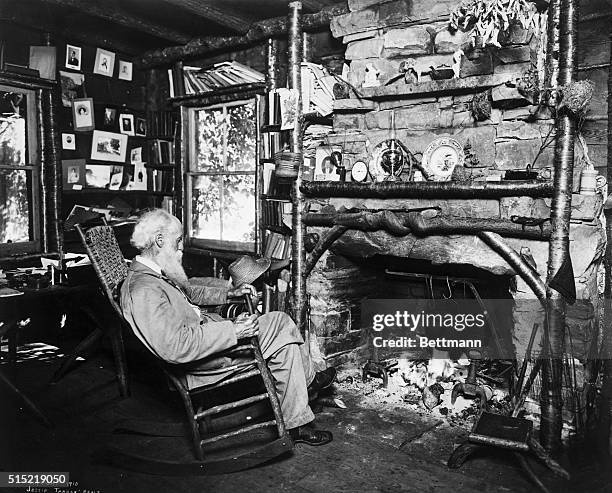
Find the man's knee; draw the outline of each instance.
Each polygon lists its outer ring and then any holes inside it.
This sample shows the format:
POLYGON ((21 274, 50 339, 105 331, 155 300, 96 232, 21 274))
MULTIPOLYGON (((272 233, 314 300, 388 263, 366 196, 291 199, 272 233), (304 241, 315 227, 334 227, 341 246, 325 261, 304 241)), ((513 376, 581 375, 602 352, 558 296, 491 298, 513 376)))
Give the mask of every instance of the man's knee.
POLYGON ((283 312, 273 311, 262 315, 259 319, 260 340, 270 340, 270 341, 278 339, 285 340, 290 343, 303 343, 303 340, 296 325, 293 321, 290 316, 283 312))

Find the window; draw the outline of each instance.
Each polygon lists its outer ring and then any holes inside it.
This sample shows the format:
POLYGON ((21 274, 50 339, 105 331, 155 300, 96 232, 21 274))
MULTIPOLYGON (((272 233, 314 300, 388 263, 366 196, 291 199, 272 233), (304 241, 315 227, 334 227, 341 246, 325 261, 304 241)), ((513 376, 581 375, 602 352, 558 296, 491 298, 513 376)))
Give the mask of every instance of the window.
POLYGON ((36 115, 34 91, 0 84, 0 255, 32 252, 40 249, 39 213, 38 204, 38 152, 36 115))
POLYGON ((254 252, 256 243, 256 180, 257 158, 257 99, 253 99, 201 108, 187 108, 189 127, 187 180, 186 195, 187 232, 191 246, 226 250, 254 252))

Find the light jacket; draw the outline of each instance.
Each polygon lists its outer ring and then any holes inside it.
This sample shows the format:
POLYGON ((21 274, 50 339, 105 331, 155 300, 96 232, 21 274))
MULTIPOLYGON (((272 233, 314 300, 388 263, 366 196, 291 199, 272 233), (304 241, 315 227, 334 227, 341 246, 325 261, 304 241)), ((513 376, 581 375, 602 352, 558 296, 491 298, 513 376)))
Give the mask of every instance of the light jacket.
POLYGON ((187 385, 191 387, 212 383, 224 377, 226 372, 223 368, 233 364, 232 359, 213 355, 238 344, 233 323, 215 314, 197 313, 192 303, 199 305, 217 305, 226 303, 226 295, 231 282, 215 278, 198 278, 188 290, 186 294, 164 277, 138 261, 133 261, 126 278, 121 287, 120 303, 125 318, 136 335, 151 352, 168 363, 181 364, 189 364, 186 373, 187 385))

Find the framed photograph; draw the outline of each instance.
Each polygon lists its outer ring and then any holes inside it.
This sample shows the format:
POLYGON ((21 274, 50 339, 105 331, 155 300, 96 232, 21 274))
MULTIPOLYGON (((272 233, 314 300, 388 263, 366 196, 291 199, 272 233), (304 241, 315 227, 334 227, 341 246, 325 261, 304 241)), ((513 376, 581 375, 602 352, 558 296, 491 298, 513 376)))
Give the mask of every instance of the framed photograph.
POLYGON ((142 147, 136 147, 131 149, 130 154, 130 163, 133 164, 139 164, 143 162, 142 159, 142 147))
POLYGON ((147 135, 146 128, 146 120, 143 118, 136 118, 136 123, 135 134, 138 136, 145 136, 147 135))
POLYGON ((73 109, 73 113, 74 131, 88 131, 94 129, 94 121, 93 98, 81 98, 79 99, 74 99, 72 103, 73 109))
POLYGON ((66 46, 66 50, 65 67, 71 69, 79 71, 81 70, 81 47, 76 46, 68 44, 66 46))
POLYGON ((63 182, 63 189, 66 190, 81 190, 85 184, 85 159, 73 159, 71 160, 62 160, 63 182))
POLYGON ((84 82, 84 75, 70 72, 60 71, 61 97, 63 106, 70 107, 74 99, 81 98, 84 96, 83 84, 84 82))
POLYGON ((119 190, 121 185, 123 181, 124 167, 122 166, 116 165, 111 167, 110 176, 109 189, 114 190, 119 190))
POLYGON ((120 59, 119 64, 119 69, 118 78, 121 80, 132 81, 132 74, 133 66, 132 62, 125 61, 120 59))
POLYGON ((131 181, 127 184, 127 189, 132 190, 147 190, 147 171, 143 163, 137 163, 134 167, 134 172, 131 181))
POLYGON ((120 132, 127 135, 133 136, 135 135, 134 126, 134 115, 130 114, 119 114, 119 124, 120 132))
POLYGON ((76 143, 75 134, 71 133, 62 133, 62 149, 65 150, 76 150, 76 143))
POLYGON ((315 158, 314 181, 340 181, 340 175, 336 172, 336 168, 331 158, 332 152, 336 151, 341 152, 341 147, 331 146, 321 146, 316 148, 315 158))
POLYGON ((117 130, 117 119, 118 109, 111 107, 104 107, 103 119, 102 123, 102 127, 107 130, 117 130))
POLYGON ((93 73, 103 75, 108 77, 112 77, 114 68, 115 60, 115 53, 99 48, 97 48, 95 61, 94 66, 93 73))
POLYGON ((126 157, 128 136, 124 134, 94 130, 92 139, 91 160, 97 160, 124 163, 126 157))
POLYGON ((113 167, 106 165, 98 165, 86 164, 86 172, 85 179, 87 187, 98 188, 107 188, 110 183, 111 171, 113 167))

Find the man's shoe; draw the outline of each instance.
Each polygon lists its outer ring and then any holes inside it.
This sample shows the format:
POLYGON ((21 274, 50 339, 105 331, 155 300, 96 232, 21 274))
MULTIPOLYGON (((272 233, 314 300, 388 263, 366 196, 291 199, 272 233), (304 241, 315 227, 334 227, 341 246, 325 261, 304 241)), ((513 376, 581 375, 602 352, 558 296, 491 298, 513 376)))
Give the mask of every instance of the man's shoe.
POLYGON ((294 444, 302 443, 313 446, 320 446, 329 443, 333 440, 333 436, 331 432, 323 430, 318 430, 308 426, 301 426, 299 427, 288 430, 294 444))
POLYGON ((331 386, 337 375, 337 371, 334 367, 330 367, 322 371, 316 373, 314 378, 310 384, 307 388, 309 395, 314 394, 321 390, 325 389, 331 386))

